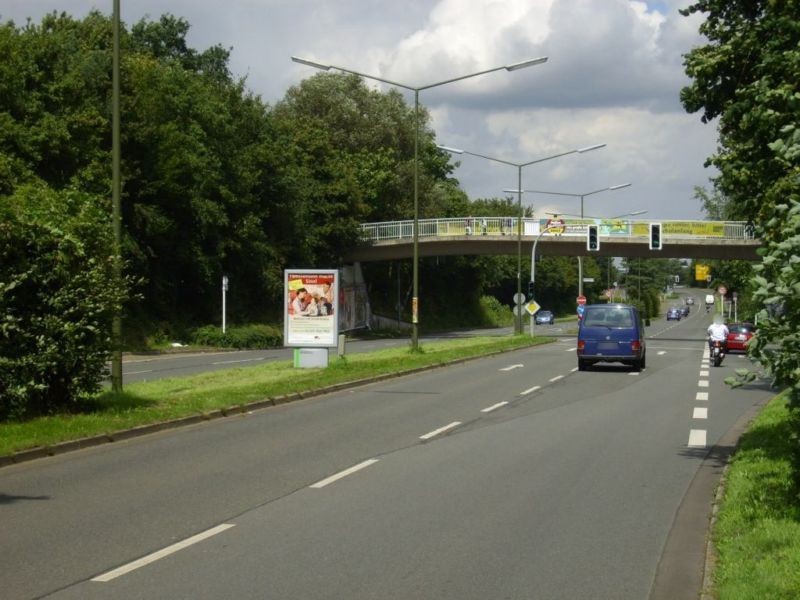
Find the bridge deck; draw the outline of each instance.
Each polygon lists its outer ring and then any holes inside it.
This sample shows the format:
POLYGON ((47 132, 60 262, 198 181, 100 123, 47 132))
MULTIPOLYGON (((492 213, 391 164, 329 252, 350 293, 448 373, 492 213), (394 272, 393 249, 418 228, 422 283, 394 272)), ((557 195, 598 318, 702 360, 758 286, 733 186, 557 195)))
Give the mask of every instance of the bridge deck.
MULTIPOLYGON (((680 221, 662 221, 662 250, 649 250, 649 221, 578 219, 561 219, 563 227, 548 231, 543 230, 554 221, 527 219, 522 220, 522 235, 518 236, 516 218, 487 218, 426 219, 419 221, 419 256, 475 255, 516 255, 521 241, 522 253, 529 254, 537 238, 537 253, 541 255, 560 256, 610 256, 666 258, 736 259, 754 261, 759 259, 756 251, 761 245, 744 222, 680 221), (596 253, 586 250, 586 228, 588 224, 598 224, 600 233, 600 249, 596 253)), ((413 221, 396 221, 384 223, 371 223, 362 225, 365 243, 349 253, 348 260, 367 262, 410 258, 413 254, 413 221)))

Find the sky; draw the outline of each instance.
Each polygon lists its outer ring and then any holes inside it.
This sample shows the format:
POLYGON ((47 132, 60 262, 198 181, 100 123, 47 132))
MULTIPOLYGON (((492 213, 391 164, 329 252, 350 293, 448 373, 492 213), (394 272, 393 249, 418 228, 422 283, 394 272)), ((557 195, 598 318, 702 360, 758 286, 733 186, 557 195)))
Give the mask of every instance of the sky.
MULTIPOLYGON (((121 18, 128 26, 145 17, 155 20, 167 12, 190 22, 189 45, 200 51, 217 43, 231 50, 230 68, 236 77, 246 77, 247 87, 271 105, 282 99, 287 89, 320 71, 291 61, 293 55, 394 81, 416 88, 546 55, 547 63, 510 72, 502 70, 420 91, 420 102, 429 109, 438 144, 519 164, 598 144, 607 144, 603 149, 547 160, 522 168, 522 189, 581 195, 625 183, 630 187, 584 196, 584 215, 604 218, 646 209, 640 219, 657 220, 703 219, 700 202, 694 198, 694 186, 708 187, 716 172, 703 164, 717 147, 716 123, 702 124, 699 114, 686 114, 679 101, 680 88, 690 83, 683 70, 683 55, 705 42, 698 32, 703 16, 682 17, 677 10, 690 4, 690 0, 225 0, 121 0, 121 18)), ((454 175, 471 199, 513 196, 503 190, 518 189, 518 168, 468 155, 460 155, 454 175)), ((14 20, 18 26, 54 10, 81 18, 94 8, 110 15, 113 0, 1 0, 0 21, 14 20)), ((543 219, 551 212, 580 214, 581 198, 526 192, 521 200, 543 219)), ((403 92, 411 105, 414 93, 403 92)))

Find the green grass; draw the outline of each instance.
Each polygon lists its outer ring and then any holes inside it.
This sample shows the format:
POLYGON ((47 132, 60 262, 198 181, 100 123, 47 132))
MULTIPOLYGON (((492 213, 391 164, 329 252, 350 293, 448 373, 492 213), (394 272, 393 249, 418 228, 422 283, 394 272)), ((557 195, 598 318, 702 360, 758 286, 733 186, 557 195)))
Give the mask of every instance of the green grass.
POLYGON ((728 472, 724 496, 713 535, 719 558, 714 575, 717 597, 721 600, 768 599, 795 600, 800 597, 800 502, 797 489, 793 487, 790 456, 793 428, 786 399, 780 395, 764 409, 743 437, 728 472))
POLYGON ((272 362, 264 365, 210 372, 188 377, 166 379, 126 385, 123 394, 104 392, 89 402, 86 410, 77 414, 48 416, 21 423, 0 423, 0 457, 19 451, 97 435, 109 434, 134 427, 243 405, 268 398, 323 388, 330 385, 453 362, 457 360, 551 342, 552 338, 517 336, 501 337, 476 337, 428 343, 420 347, 421 351, 412 353, 408 347, 387 349, 369 353, 348 355, 343 360, 333 355, 327 369, 294 369, 291 361, 272 362))

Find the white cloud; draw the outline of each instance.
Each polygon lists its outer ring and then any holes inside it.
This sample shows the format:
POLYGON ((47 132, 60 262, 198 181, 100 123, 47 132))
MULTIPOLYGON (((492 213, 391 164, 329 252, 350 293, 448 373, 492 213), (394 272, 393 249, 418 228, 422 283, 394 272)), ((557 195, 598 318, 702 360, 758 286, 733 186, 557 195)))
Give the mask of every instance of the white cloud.
MULTIPOLYGON (((629 202, 659 218, 699 216, 699 204, 692 198, 693 186, 705 184, 711 174, 702 165, 716 147, 715 127, 701 124, 698 115, 686 115, 679 103, 679 91, 687 82, 681 56, 703 41, 697 31, 703 16, 682 17, 677 11, 689 0, 407 0, 398 3, 381 0, 228 0, 222 5, 216 0, 139 0, 122 3, 123 18, 129 25, 148 13, 154 19, 165 11, 185 18, 191 25, 189 43, 200 50, 217 43, 232 48, 231 67, 236 76, 248 76, 248 86, 270 103, 281 99, 287 88, 316 71, 290 62, 290 55, 305 56, 418 86, 537 56, 549 55, 549 63, 514 72, 501 71, 423 91, 419 99, 430 109, 439 142, 493 156, 521 162, 604 141, 609 147, 580 156, 570 156, 525 168, 525 181, 569 192, 603 187, 623 180, 634 183, 630 189, 597 197, 598 202, 629 202)), ((471 197, 500 196, 503 188, 516 187, 516 174, 511 167, 465 158, 457 174, 471 197)), ((38 21, 43 13, 58 9, 82 18, 93 6, 109 14, 111 0, 4 0, 0 15, 24 24, 26 14, 38 21)))

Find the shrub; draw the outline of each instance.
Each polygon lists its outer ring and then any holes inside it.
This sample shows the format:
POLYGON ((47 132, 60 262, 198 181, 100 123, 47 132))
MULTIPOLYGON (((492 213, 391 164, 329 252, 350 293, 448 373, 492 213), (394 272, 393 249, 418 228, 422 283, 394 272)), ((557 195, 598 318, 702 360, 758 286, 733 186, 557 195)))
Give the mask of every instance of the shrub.
POLYGON ((204 326, 195 330, 193 334, 193 343, 199 345, 227 348, 250 349, 274 347, 279 347, 283 344, 282 330, 272 325, 251 324, 242 326, 228 327, 223 335, 222 328, 212 325, 204 326))
POLYGON ((115 278, 110 211, 102 210, 98 200, 82 193, 67 191, 57 192, 41 187, 23 187, 9 197, 0 198, 0 419, 18 419, 74 408, 81 399, 97 391, 107 374, 106 365, 112 349, 110 319, 120 307, 130 284, 128 280, 117 282, 115 278))
POLYGON ((494 296, 483 296, 480 300, 481 314, 483 323, 496 327, 507 326, 513 324, 513 314, 511 310, 494 296))

